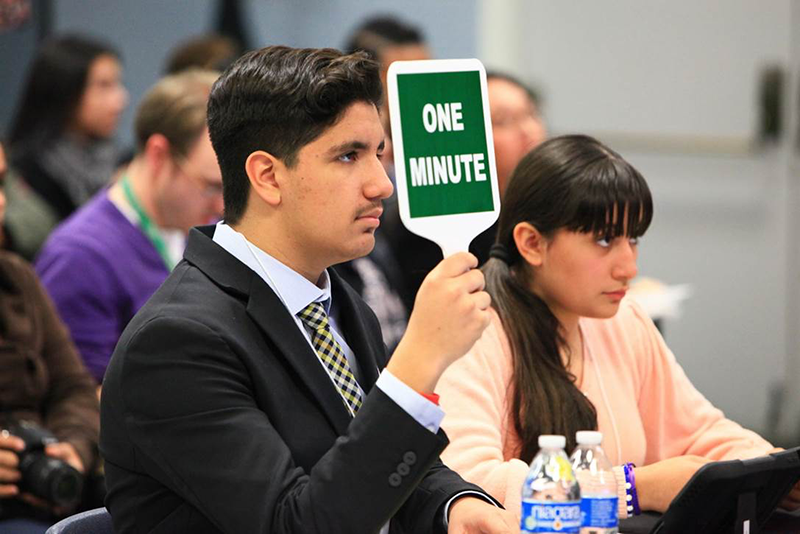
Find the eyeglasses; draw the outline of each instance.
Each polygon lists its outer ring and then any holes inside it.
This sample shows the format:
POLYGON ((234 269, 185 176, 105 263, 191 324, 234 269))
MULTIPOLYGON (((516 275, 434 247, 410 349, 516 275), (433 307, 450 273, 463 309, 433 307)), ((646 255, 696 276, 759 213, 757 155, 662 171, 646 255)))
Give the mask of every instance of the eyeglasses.
POLYGON ((186 157, 181 157, 173 160, 181 173, 190 179, 199 189, 202 195, 206 198, 214 198, 223 194, 223 187, 222 183, 207 178, 203 176, 191 169, 187 170, 188 165, 186 157))
POLYGON ((534 110, 529 110, 524 112, 510 113, 505 113, 496 118, 492 117, 492 125, 496 128, 517 128, 524 124, 528 123, 532 121, 536 122, 540 122, 541 120, 540 116, 534 110))

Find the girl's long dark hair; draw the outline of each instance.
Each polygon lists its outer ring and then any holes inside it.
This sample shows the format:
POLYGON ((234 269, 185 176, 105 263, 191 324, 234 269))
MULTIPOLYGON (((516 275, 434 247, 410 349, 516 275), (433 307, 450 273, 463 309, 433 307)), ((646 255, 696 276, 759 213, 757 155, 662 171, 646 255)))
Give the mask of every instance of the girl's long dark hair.
POLYGON ((491 257, 483 267, 487 289, 509 339, 513 355, 512 412, 515 429, 521 440, 520 458, 529 463, 538 451, 537 439, 540 434, 558 434, 566 436, 569 450, 575 446, 574 438, 576 430, 597 429, 596 409, 575 384, 576 377, 567 370, 560 355, 567 347, 559 329, 559 322, 544 301, 530 290, 530 269, 517 250, 512 232, 518 223, 529 222, 547 239, 558 230, 585 232, 604 237, 638 237, 644 234, 652 221, 653 209, 651 193, 642 175, 615 152, 589 136, 572 135, 554 138, 540 145, 523 158, 513 173, 503 197, 496 242, 503 245, 509 257, 507 261, 491 257), (613 213, 630 215, 613 217, 613 213))
POLYGON ((27 79, 21 95, 16 114, 8 133, 8 143, 10 151, 14 152, 24 148, 37 147, 60 136, 75 113, 85 90, 90 68, 95 59, 102 55, 110 55, 119 59, 118 53, 108 45, 82 36, 66 35, 45 41, 39 48, 28 73, 27 79))

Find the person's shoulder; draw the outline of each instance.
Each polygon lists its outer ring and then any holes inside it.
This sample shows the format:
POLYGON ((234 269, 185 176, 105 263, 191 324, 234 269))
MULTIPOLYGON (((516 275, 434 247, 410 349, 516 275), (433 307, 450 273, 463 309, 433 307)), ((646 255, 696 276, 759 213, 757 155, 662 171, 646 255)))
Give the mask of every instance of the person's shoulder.
POLYGON ((158 317, 162 319, 175 318, 201 322, 208 325, 222 324, 232 320, 240 314, 246 314, 248 299, 223 288, 199 268, 189 262, 183 261, 178 264, 137 314, 137 319, 142 320, 158 317))
POLYGON ((0 265, 9 269, 26 271, 30 270, 32 273, 32 269, 29 263, 20 256, 13 252, 0 249, 0 265))
POLYGON ((183 261, 172 272, 164 282, 137 312, 124 329, 117 344, 109 369, 122 364, 114 364, 114 357, 118 360, 130 359, 131 350, 140 357, 151 362, 149 353, 161 346, 169 346, 171 350, 182 351, 190 346, 197 347, 201 345, 207 349, 213 346, 235 347, 235 354, 253 353, 253 322, 248 311, 249 299, 230 292, 216 284, 196 267, 183 261))
POLYGON ((197 270, 189 265, 181 264, 171 273, 164 282, 136 313, 125 328, 120 338, 117 349, 136 338, 157 331, 162 333, 171 331, 176 334, 187 329, 203 328, 210 329, 224 317, 229 317, 231 312, 213 290, 212 286, 204 276, 193 276, 192 271, 197 270))
POLYGON ((57 226, 45 242, 36 260, 37 269, 58 259, 62 261, 66 258, 79 262, 81 257, 95 262, 103 257, 113 264, 121 258, 129 258, 135 248, 132 237, 138 231, 110 201, 103 190, 86 204, 57 226))
POLYGON ((10 251, 0 250, 0 283, 7 289, 18 287, 29 286, 36 283, 38 279, 32 265, 23 258, 16 254, 10 251))
POLYGON ((72 242, 92 242, 98 238, 108 241, 111 245, 111 237, 115 237, 123 233, 131 224, 108 198, 106 189, 99 192, 91 199, 58 225, 48 240, 49 243, 72 242))

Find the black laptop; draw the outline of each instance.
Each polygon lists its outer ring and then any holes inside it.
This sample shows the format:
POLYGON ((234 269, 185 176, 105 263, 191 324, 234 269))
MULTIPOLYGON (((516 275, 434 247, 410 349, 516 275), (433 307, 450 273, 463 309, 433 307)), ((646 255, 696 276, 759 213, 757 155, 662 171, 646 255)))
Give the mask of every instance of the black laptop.
MULTIPOLYGON (((648 513, 641 516, 621 521, 620 532, 624 534, 685 534, 692 533, 715 534, 759 534, 783 498, 800 478, 800 447, 748 460, 735 460, 709 463, 699 469, 673 501, 667 511, 662 515, 648 513)), ((796 522, 798 526, 796 532, 800 532, 800 516, 796 522)))

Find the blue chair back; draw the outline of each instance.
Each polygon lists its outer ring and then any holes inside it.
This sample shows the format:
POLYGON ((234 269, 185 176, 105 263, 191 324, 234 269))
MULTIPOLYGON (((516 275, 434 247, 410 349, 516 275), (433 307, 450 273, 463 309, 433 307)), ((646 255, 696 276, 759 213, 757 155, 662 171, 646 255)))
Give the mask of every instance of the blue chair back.
POLYGON ((111 516, 105 507, 95 509, 86 511, 66 518, 51 526, 46 532, 46 534, 114 534, 111 516))

